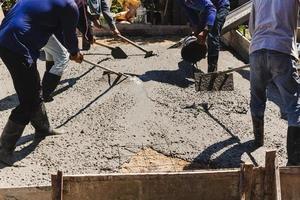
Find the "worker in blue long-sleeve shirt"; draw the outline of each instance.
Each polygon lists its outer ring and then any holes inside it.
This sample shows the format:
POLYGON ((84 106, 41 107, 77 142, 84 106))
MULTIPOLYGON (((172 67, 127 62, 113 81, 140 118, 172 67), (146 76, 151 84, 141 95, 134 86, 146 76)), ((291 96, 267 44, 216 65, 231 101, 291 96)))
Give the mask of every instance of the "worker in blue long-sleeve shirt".
POLYGON ((40 78, 37 69, 37 61, 40 49, 45 46, 48 41, 50 36, 55 33, 62 32, 64 37, 65 46, 70 54, 70 59, 76 62, 81 63, 83 59, 78 47, 78 42, 76 34, 76 28, 78 21, 78 7, 74 0, 42 0, 19 0, 4 19, 0 27, 0 57, 8 69, 13 80, 14 87, 18 96, 19 104, 11 113, 10 117, 3 130, 0 140, 0 161, 10 163, 13 161, 13 153, 16 143, 21 136, 26 125, 30 122, 36 130, 35 138, 41 139, 48 135, 60 134, 60 132, 51 128, 41 96, 41 91, 40 78))
POLYGON ((200 44, 205 44, 207 38, 208 52, 208 72, 217 71, 217 67, 219 55, 220 47, 220 37, 221 31, 225 21, 227 15, 228 15, 230 8, 230 4, 229 0, 178 0, 180 4, 184 7, 188 16, 192 29, 198 40, 200 44))

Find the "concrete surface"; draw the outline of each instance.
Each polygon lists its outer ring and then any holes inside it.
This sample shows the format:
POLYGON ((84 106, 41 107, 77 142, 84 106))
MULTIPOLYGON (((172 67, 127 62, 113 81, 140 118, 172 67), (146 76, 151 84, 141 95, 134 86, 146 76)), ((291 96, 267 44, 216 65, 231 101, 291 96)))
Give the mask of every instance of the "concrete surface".
MULTIPOLYGON (((66 174, 91 174, 119 172, 122 165, 129 161, 131 157, 145 147, 149 147, 168 156, 185 160, 192 163, 199 163, 200 168, 227 168, 238 167, 242 161, 249 161, 260 165, 264 164, 264 149, 269 148, 276 148, 279 153, 279 161, 281 166, 286 165, 286 122, 280 119, 277 105, 281 101, 274 95, 270 96, 271 100, 268 104, 266 112, 266 146, 257 150, 253 146, 252 126, 249 111, 249 71, 245 70, 234 74, 235 86, 235 91, 227 92, 195 92, 192 76, 193 69, 188 64, 181 61, 179 49, 167 50, 167 47, 174 43, 161 38, 146 40, 136 40, 147 49, 155 51, 160 56, 144 59, 140 51, 129 45, 109 42, 113 45, 120 45, 131 58, 124 60, 105 60, 100 65, 124 72, 128 72, 140 75, 139 77, 125 80, 113 87, 109 86, 107 78, 102 76, 103 70, 86 64, 79 65, 72 62, 64 75, 55 97, 55 101, 46 105, 51 122, 56 127, 61 127, 68 132, 62 136, 48 137, 37 145, 32 143, 33 131, 32 126, 27 127, 16 149, 16 160, 15 167, 0 166, 0 187, 50 185, 50 175, 60 169, 66 174)), ((1 63, 0 72, 0 131, 4 126, 11 110, 17 104, 17 98, 13 89, 11 79, 5 66, 1 63)), ((222 51, 220 57, 220 70, 240 66, 244 64, 228 51, 222 51)), ((95 46, 85 58, 97 62, 106 58, 110 58, 109 50, 95 46)), ((206 71, 206 61, 201 61, 198 65, 201 70, 206 71)), ((45 64, 41 61, 38 69, 43 73, 45 64)), ((271 86, 272 95, 276 90, 271 86)))

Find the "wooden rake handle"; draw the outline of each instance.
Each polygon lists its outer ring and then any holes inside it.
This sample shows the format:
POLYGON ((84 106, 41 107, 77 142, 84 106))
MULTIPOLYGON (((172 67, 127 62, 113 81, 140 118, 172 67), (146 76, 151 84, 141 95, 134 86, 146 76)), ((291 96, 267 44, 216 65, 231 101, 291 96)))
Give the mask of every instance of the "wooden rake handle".
POLYGON ((104 67, 92 62, 85 59, 82 60, 87 63, 102 69, 109 72, 120 76, 129 77, 129 75, 123 74, 125 73, 115 71, 111 69, 104 67))

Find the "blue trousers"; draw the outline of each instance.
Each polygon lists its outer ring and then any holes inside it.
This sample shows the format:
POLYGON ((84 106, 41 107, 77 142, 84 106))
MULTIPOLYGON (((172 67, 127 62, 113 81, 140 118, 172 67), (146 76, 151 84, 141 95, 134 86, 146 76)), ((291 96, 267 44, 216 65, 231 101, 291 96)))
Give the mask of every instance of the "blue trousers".
POLYGON ((252 117, 253 116, 260 118, 264 116, 266 105, 266 101, 267 99, 266 94, 267 86, 272 80, 279 90, 280 94, 282 100, 285 113, 287 113, 288 125, 291 126, 300 127, 300 86, 293 77, 293 73, 297 71, 294 67, 296 63, 292 56, 290 55, 275 51, 263 49, 254 52, 250 54, 250 62, 251 68, 250 73, 251 95, 251 100, 250 105, 252 117))

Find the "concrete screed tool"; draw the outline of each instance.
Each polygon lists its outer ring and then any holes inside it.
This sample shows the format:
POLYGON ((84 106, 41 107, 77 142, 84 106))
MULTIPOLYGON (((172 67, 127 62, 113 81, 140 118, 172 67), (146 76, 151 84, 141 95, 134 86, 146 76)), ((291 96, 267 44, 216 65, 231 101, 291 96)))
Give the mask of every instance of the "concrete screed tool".
POLYGON ((143 48, 139 45, 125 37, 121 35, 118 35, 116 36, 131 44, 142 51, 146 53, 144 57, 144 58, 148 58, 157 55, 152 52, 154 51, 147 51, 147 50, 143 48))
POLYGON ((234 68, 228 70, 215 72, 208 73, 206 74, 202 72, 199 72, 195 73, 195 85, 196 91, 219 91, 221 90, 226 91, 230 91, 234 90, 233 75, 231 72, 233 72, 248 68, 251 66, 248 64, 245 65, 240 67, 234 68))
POLYGON ((125 59, 129 56, 119 47, 114 47, 101 43, 97 41, 95 41, 94 44, 96 44, 100 46, 102 46, 111 50, 111 55, 114 57, 112 58, 119 59, 125 59))

